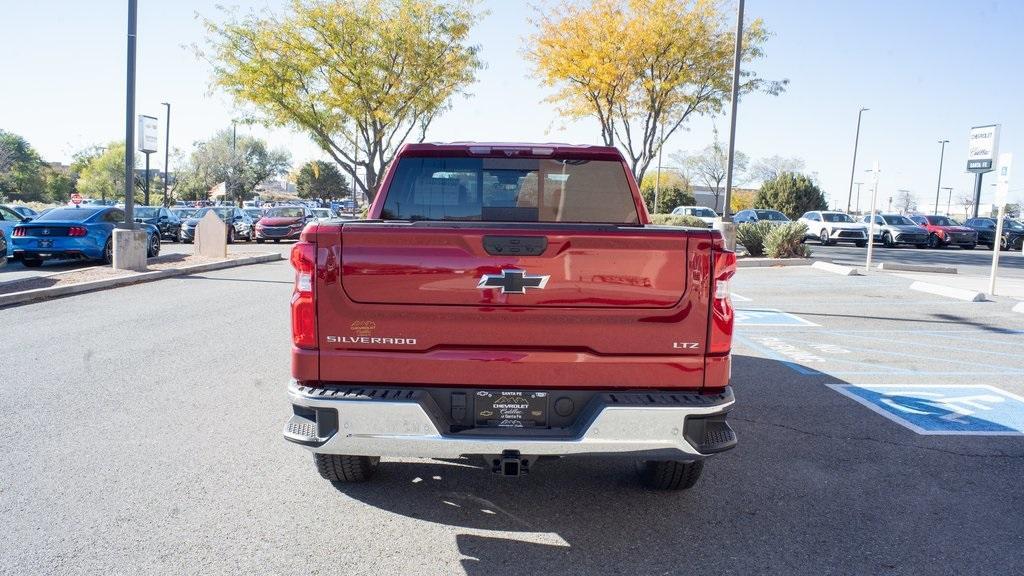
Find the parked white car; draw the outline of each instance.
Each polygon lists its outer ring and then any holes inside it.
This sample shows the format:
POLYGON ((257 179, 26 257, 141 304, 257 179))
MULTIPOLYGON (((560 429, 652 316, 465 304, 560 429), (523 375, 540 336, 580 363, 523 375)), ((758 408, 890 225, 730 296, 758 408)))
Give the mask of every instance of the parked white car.
POLYGON ((686 215, 696 217, 711 227, 719 216, 715 211, 709 208, 697 206, 678 206, 672 210, 671 215, 686 215))
POLYGON ((803 214, 798 221, 807 226, 806 238, 815 238, 823 245, 831 245, 840 242, 851 242, 860 248, 867 244, 868 233, 866 224, 856 222, 847 214, 839 212, 825 211, 810 211, 803 214))
POLYGON ((314 216, 318 220, 328 220, 335 217, 330 209, 326 208, 313 208, 311 210, 314 216))

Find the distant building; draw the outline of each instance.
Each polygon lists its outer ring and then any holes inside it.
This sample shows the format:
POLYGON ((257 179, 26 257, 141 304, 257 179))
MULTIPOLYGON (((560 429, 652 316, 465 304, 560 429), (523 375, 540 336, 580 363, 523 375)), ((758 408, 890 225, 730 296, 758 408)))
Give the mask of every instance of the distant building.
MULTIPOLYGON (((715 189, 707 186, 692 185, 691 190, 694 196, 696 205, 710 208, 721 214, 723 210, 725 199, 725 188, 724 183, 720 189, 720 194, 716 200, 715 189)), ((760 189, 754 188, 742 188, 734 187, 733 192, 750 192, 755 193, 760 189)))

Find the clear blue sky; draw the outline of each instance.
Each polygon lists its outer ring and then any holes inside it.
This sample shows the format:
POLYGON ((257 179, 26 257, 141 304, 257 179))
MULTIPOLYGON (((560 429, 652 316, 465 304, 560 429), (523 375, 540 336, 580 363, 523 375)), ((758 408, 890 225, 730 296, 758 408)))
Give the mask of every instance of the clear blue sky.
MULTIPOLYGON (((756 69, 764 78, 789 78, 791 87, 780 97, 753 95, 741 101, 737 147, 754 158, 776 154, 802 157, 836 205, 845 206, 857 109, 866 105, 856 180, 871 182, 865 171, 875 159, 881 163, 880 207, 899 189, 910 189, 924 206, 934 203, 940 138, 948 139, 942 185, 955 187, 954 196, 970 192, 973 177, 964 173, 968 128, 974 124, 1002 123, 1001 151, 1014 152, 1024 140, 1024 108, 1019 104, 1024 90, 1020 61, 1024 46, 1019 27, 1024 20, 1024 1, 873 1, 747 0, 748 17, 762 17, 773 34, 756 69)), ((73 152, 88 145, 123 138, 126 1, 115 0, 24 2, 20 0, 0 0, 6 50, 0 96, 0 128, 25 136, 48 161, 67 161, 73 152)), ((472 41, 480 45, 487 65, 468 99, 461 99, 429 130, 428 140, 503 140, 597 142, 599 132, 594 122, 563 123, 553 112, 521 56, 523 38, 530 33, 527 4, 514 0, 492 0, 483 4, 491 13, 475 28, 472 41)), ((163 127, 162 100, 172 102, 172 147, 184 148, 228 125, 235 112, 228 97, 208 91, 208 67, 182 46, 203 40, 203 29, 194 14, 217 15, 213 0, 140 1, 137 112, 159 116, 163 127)), ((295 163, 322 156, 306 137, 285 131, 244 128, 292 152, 295 163)), ((698 149, 710 142, 712 118, 690 121, 687 131, 668 141, 666 152, 698 149)), ((1011 199, 1024 200, 1024 152, 1021 148, 1017 181, 1011 183, 1011 199)), ((252 2, 253 7, 278 6, 282 1, 252 2)), ((725 135, 728 117, 713 119, 725 135)), ((993 195, 988 175, 982 201, 993 195)), ((869 195, 865 184, 861 206, 867 207, 869 195)), ((162 166, 162 153, 152 164, 162 166)))

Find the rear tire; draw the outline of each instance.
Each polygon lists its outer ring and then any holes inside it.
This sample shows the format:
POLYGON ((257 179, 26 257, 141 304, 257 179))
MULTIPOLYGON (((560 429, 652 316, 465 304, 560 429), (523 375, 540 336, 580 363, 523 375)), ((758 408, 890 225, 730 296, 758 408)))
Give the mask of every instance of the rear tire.
POLYGON ((643 461, 638 463, 638 473, 643 484, 651 488, 662 490, 684 490, 693 487, 701 476, 703 465, 703 459, 692 462, 668 461, 643 461))
POLYGON ((327 454, 314 454, 314 461, 318 472, 323 478, 332 482, 347 483, 356 483, 366 481, 372 477, 378 467, 380 458, 376 457, 327 454))
POLYGON ((967 245, 962 245, 961 248, 965 250, 974 250, 976 246, 976 244, 969 244, 967 245))
POLYGON ((232 245, 235 241, 234 228, 229 226, 227 234, 227 243, 232 245))
POLYGON ((939 239, 936 234, 933 233, 929 235, 927 244, 928 248, 935 249, 940 248, 941 246, 939 239))
POLYGON ((102 262, 106 265, 112 265, 113 258, 112 247, 112 238, 108 238, 108 239, 105 245, 102 257, 102 262))
POLYGON ((41 267, 43 263, 43 259, 33 258, 24 258, 22 261, 23 265, 28 268, 37 268, 41 267))
POLYGON ((895 245, 891 235, 892 234, 886 233, 882 236, 883 245, 888 248, 893 248, 895 245))
POLYGON ((819 238, 821 245, 828 245, 830 244, 828 231, 826 229, 822 229, 819 233, 819 238))
POLYGON ((867 241, 856 241, 855 244, 856 247, 861 248, 866 246, 867 245, 867 241))

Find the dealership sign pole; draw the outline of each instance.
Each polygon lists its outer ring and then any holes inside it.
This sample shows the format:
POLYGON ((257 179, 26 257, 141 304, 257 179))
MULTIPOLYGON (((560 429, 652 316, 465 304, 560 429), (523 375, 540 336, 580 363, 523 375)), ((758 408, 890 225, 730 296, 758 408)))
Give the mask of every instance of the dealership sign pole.
POLYGON ((967 171, 975 174, 975 181, 973 218, 978 218, 983 174, 992 171, 994 162, 997 158, 998 152, 1000 125, 994 124, 982 126, 972 127, 970 131, 968 143, 968 156, 967 171))
POLYGON ((1003 221, 1005 217, 1005 204, 1008 193, 1012 154, 1006 153, 999 155, 999 159, 995 201, 998 207, 998 215, 995 234, 993 241, 993 256, 990 274, 988 294, 994 297, 997 271, 1002 241, 1003 221))
POLYGON ((157 151, 158 133, 158 121, 156 117, 139 114, 138 119, 138 150, 145 154, 144 204, 149 206, 150 194, 149 196, 150 174, 150 154, 157 151))

